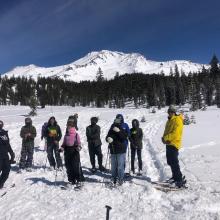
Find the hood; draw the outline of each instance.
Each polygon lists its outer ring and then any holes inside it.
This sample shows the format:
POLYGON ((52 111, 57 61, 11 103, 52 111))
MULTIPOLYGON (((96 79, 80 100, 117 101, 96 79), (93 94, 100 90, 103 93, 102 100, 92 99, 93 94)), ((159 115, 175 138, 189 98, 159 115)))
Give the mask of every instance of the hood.
POLYGON ((132 122, 132 127, 135 128, 139 128, 139 121, 137 119, 133 119, 132 122))
POLYGON ((124 123, 124 118, 122 114, 118 114, 117 113, 116 118, 121 118, 122 119, 122 123, 124 123))

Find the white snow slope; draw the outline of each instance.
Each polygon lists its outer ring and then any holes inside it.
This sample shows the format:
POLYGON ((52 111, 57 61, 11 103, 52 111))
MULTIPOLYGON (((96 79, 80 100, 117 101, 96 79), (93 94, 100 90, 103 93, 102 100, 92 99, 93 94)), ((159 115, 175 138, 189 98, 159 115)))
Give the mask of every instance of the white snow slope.
MULTIPOLYGON (((19 77, 31 77, 36 80, 38 76, 39 77, 57 77, 62 79, 67 80, 78 82, 88 80, 95 80, 97 72, 99 67, 102 69, 104 77, 108 79, 113 79, 117 71, 121 75, 126 73, 130 73, 141 72, 146 74, 159 73, 164 72, 167 76, 170 72, 170 67, 174 71, 176 64, 180 72, 183 71, 187 74, 191 71, 192 72, 196 72, 201 71, 203 64, 193 63, 189 61, 181 60, 176 60, 164 62, 159 62, 148 60, 140 54, 136 53, 126 53, 104 50, 97 52, 92 52, 88 54, 84 57, 72 63, 66 65, 55 67, 46 68, 33 65, 17 67, 10 71, 4 74, 11 78, 12 76, 19 77)), ((210 67, 207 65, 203 65, 208 69, 210 67)))
MULTIPOLYGON (((38 115, 33 118, 33 123, 36 127, 38 134, 35 141, 34 168, 32 172, 16 173, 17 165, 12 168, 9 178, 5 184, 6 188, 15 182, 16 187, 9 190, 7 194, 0 199, 0 219, 19 219, 24 220, 40 219, 44 220, 59 219, 71 220, 76 219, 105 219, 106 210, 105 205, 111 205, 110 219, 142 220, 158 220, 215 219, 220 219, 220 138, 219 134, 220 126, 220 110, 214 107, 202 112, 198 111, 194 113, 197 123, 189 125, 184 127, 183 148, 179 155, 181 169, 188 181, 189 189, 181 191, 165 193, 155 189, 148 180, 160 180, 171 176, 170 170, 166 163, 165 154, 165 146, 160 142, 167 115, 164 109, 154 114, 150 113, 145 109, 127 109, 119 110, 115 109, 77 108, 66 107, 48 107, 38 110, 38 115), (110 174, 103 175, 99 172, 91 174, 88 169, 90 165, 85 132, 85 128, 89 124, 91 116, 98 116, 100 119, 98 123, 101 127, 102 148, 105 166, 107 153, 107 145, 105 141, 105 137, 112 122, 117 113, 121 113, 125 116, 126 122, 130 125, 133 118, 141 119, 143 115, 148 121, 140 124, 144 132, 143 154, 143 177, 133 176, 132 182, 126 182, 120 187, 112 190, 102 185, 103 177, 105 182, 109 180, 110 174), (55 184, 55 173, 44 168, 46 160, 46 153, 40 146, 40 132, 42 124, 52 115, 56 117, 64 134, 66 121, 69 115, 79 112, 79 131, 82 141, 81 161, 86 179, 82 191, 74 191, 73 189, 61 190, 59 185, 68 180, 64 172, 58 172, 57 180, 55 184)), ((19 134, 21 127, 24 123, 24 115, 29 112, 29 107, 13 106, 0 106, 0 120, 4 121, 5 127, 9 132, 12 147, 16 154, 16 161, 20 160, 21 140, 19 134)), ((127 163, 126 170, 129 167, 127 163)))

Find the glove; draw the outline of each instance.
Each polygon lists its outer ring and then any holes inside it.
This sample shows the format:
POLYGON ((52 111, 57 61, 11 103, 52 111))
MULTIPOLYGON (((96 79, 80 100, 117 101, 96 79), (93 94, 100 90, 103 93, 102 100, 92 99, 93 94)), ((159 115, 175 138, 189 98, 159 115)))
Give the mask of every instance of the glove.
POLYGON ((79 152, 82 148, 80 145, 76 147, 76 150, 79 152))
POLYGON ((60 148, 59 148, 58 152, 60 153, 64 151, 64 148, 62 147, 60 148))
POLYGON ((10 164, 15 164, 16 162, 16 161, 11 159, 10 162, 10 164))
POLYGON ((162 143, 168 145, 170 144, 170 141, 166 141, 165 142, 164 137, 160 138, 162 139, 162 143))
POLYGON ((121 130, 117 127, 115 127, 114 126, 113 131, 118 132, 121 130))
POLYGON ((113 140, 110 136, 109 138, 108 136, 107 141, 109 144, 113 142, 113 140))

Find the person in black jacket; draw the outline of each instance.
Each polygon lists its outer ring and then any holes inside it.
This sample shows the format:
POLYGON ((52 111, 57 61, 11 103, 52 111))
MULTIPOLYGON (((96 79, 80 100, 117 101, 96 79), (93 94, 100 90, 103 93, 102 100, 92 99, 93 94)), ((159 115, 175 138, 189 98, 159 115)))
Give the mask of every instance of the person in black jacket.
POLYGON ((58 170, 60 168, 62 168, 62 160, 60 156, 59 147, 59 142, 61 139, 62 135, 60 127, 57 123, 55 119, 55 117, 51 117, 48 122, 48 123, 45 134, 46 135, 47 145, 47 154, 49 162, 51 169, 55 169, 57 166, 58 170), (55 162, 55 160, 53 154, 54 152, 56 160, 55 162))
POLYGON ((10 172, 11 166, 10 164, 15 163, 14 159, 15 157, 15 155, 11 147, 9 139, 8 132, 3 129, 4 124, 3 121, 0 121, 0 174, 0 189, 3 188, 4 184, 8 178, 10 172), (8 152, 10 155, 10 159, 9 161, 9 157, 8 152))
POLYGON ((106 141, 110 144, 109 145, 111 156, 111 166, 112 178, 115 185, 117 181, 118 178, 118 181, 119 185, 123 184, 124 174, 125 165, 126 149, 126 144, 125 142, 127 138, 127 134, 122 127, 122 121, 120 118, 116 118, 109 131, 106 137, 106 141))
POLYGON ((137 152, 138 160, 138 166, 139 170, 138 174, 141 175, 142 173, 142 149, 143 145, 142 142, 143 136, 143 132, 141 128, 139 128, 139 121, 137 119, 133 119, 135 120, 132 120, 132 128, 130 130, 130 136, 129 141, 130 139, 131 153, 131 170, 134 174, 135 172, 134 166, 135 156, 137 152))
POLYGON ((91 165, 92 165, 92 172, 94 172, 96 171, 95 160, 95 156, 96 154, 98 158, 99 170, 101 171, 105 171, 105 169, 102 165, 102 161, 103 157, 101 148, 102 142, 101 144, 100 133, 100 126, 97 125, 98 119, 97 117, 93 117, 89 120, 91 120, 91 125, 89 125, 86 129, 86 133, 88 144, 89 153, 91 165))

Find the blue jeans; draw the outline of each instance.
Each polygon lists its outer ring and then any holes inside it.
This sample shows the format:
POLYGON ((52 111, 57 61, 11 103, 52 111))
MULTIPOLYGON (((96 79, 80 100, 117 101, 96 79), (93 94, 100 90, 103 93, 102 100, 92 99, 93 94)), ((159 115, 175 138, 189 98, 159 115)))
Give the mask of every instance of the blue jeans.
POLYGON ((122 181, 124 177, 125 162, 126 154, 127 153, 124 153, 120 154, 111 154, 111 166, 112 178, 115 180, 118 176, 119 181, 122 181))

